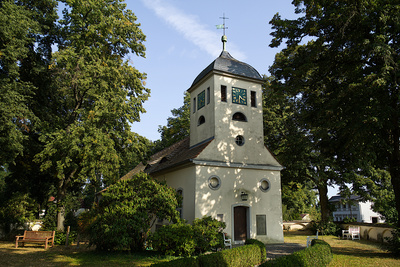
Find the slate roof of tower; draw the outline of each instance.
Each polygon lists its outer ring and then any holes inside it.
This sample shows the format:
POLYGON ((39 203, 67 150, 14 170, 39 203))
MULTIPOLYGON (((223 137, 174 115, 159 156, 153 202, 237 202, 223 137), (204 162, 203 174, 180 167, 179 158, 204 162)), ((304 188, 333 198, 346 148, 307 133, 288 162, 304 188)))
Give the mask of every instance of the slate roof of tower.
POLYGON ((145 166, 142 162, 133 169, 121 178, 121 180, 125 180, 129 179, 134 175, 142 171, 147 173, 152 174, 165 170, 176 167, 189 162, 197 157, 203 150, 213 139, 209 139, 194 146, 190 147, 190 140, 188 136, 186 138, 155 154, 149 160, 145 166))
POLYGON ((217 59, 216 59, 201 72, 195 79, 192 84, 193 87, 196 84, 210 72, 214 70, 232 74, 239 76, 260 80, 262 80, 261 76, 256 69, 249 65, 243 62, 237 60, 230 55, 228 51, 223 51, 217 59))

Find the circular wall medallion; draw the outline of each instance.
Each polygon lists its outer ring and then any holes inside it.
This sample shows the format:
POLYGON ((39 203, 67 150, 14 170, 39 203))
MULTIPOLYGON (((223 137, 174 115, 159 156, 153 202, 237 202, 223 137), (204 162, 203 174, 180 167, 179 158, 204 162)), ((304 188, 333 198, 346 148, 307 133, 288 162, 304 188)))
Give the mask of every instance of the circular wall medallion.
POLYGON ((217 176, 212 176, 208 179, 209 185, 209 187, 214 190, 215 190, 219 189, 221 185, 221 181, 219 177, 217 176))
POLYGON ((270 181, 269 183, 268 179, 264 178, 262 179, 261 179, 259 183, 259 187, 261 191, 266 192, 270 189, 270 181))

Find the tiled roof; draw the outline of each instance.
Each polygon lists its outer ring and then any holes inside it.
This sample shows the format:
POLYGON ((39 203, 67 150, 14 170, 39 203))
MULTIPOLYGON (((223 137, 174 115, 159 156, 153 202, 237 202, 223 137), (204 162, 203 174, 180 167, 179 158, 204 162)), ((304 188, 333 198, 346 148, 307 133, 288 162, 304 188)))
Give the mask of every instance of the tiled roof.
POLYGON ((351 194, 350 198, 346 197, 343 197, 339 195, 335 195, 337 196, 332 196, 329 200, 329 202, 337 202, 343 200, 341 199, 346 200, 358 200, 362 198, 360 196, 352 195, 351 194))
POLYGON ((152 174, 172 168, 177 167, 186 163, 190 162, 190 160, 196 158, 203 150, 213 139, 207 140, 197 145, 190 147, 190 142, 189 137, 186 138, 159 152, 153 155, 148 162, 146 166, 141 163, 132 170, 122 177, 121 176, 121 180, 130 179, 133 175, 142 171, 147 173, 152 174))
POLYGON ((195 79, 192 84, 193 87, 197 83, 203 78, 210 72, 214 70, 232 74, 239 76, 260 80, 262 80, 262 78, 258 71, 251 66, 243 62, 237 60, 230 55, 228 51, 223 51, 217 59, 216 59, 199 74, 195 79))

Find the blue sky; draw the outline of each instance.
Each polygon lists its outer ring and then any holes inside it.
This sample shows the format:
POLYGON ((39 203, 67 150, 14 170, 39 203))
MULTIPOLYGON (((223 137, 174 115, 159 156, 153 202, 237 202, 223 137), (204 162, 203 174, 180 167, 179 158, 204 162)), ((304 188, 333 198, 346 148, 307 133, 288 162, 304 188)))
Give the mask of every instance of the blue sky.
POLYGON ((223 23, 222 17, 224 13, 226 18, 227 51, 235 58, 249 64, 258 70, 261 75, 268 74, 268 68, 273 62, 275 54, 281 49, 269 48, 271 28, 269 22, 277 12, 284 18, 295 18, 294 7, 289 0, 272 1, 268 0, 206 0, 198 1, 186 0, 126 0, 127 8, 133 11, 138 18, 137 22, 141 23, 140 27, 146 36, 146 58, 131 56, 131 62, 139 71, 147 73, 146 87, 151 89, 151 96, 144 106, 147 112, 141 115, 141 121, 132 125, 133 131, 153 141, 161 138, 158 132, 159 125, 166 125, 168 117, 172 116, 170 111, 183 105, 184 92, 189 88, 196 76, 216 58, 218 57, 222 50, 221 38, 223 31, 215 26, 223 23))

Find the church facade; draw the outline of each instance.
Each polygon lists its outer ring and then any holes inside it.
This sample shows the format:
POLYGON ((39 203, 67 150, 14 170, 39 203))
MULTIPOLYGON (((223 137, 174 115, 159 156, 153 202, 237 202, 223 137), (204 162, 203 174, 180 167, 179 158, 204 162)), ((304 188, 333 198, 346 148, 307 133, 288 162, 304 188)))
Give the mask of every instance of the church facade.
POLYGON ((262 106, 262 77, 253 67, 235 59, 224 49, 219 57, 203 70, 195 79, 188 91, 191 97, 190 136, 153 156, 146 166, 141 164, 122 178, 127 179, 139 171, 145 171, 155 178, 164 181, 182 195, 183 202, 180 208, 181 217, 190 223, 196 218, 211 216, 226 223, 225 231, 235 243, 241 243, 251 237, 266 243, 283 243, 281 189, 280 172, 283 168, 264 145, 262 106))

